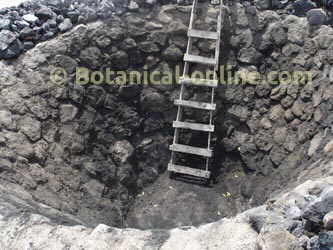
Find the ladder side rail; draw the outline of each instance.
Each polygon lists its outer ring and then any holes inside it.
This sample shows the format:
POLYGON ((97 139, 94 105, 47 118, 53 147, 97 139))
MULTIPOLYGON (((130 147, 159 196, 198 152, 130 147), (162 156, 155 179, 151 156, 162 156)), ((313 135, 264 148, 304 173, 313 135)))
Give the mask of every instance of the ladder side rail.
MULTIPOLYGON (((193 27, 197 4, 198 0, 194 0, 193 3, 192 7, 190 20, 189 29, 192 29, 193 27)), ((179 139, 179 134, 180 130, 179 128, 175 128, 174 134, 173 143, 174 144, 178 143, 179 139)), ((176 122, 181 120, 183 111, 183 107, 179 106, 178 107, 176 122)), ((187 62, 185 62, 183 73, 183 76, 186 76, 188 74, 189 68, 189 63, 187 62)), ((192 49, 192 38, 190 37, 189 36, 187 48, 187 53, 189 53, 192 49)), ((181 86, 181 87, 179 99, 182 100, 183 98, 184 88, 185 88, 183 83, 181 86)), ((174 151, 172 151, 171 158, 171 163, 173 164, 175 161, 175 156, 176 156, 174 151)))
MULTIPOLYGON (((220 0, 219 13, 217 24, 217 28, 218 38, 216 42, 215 59, 216 62, 214 70, 214 80, 218 80, 218 76, 217 75, 219 65, 220 47, 221 40, 222 18, 223 0, 220 0)), ((207 147, 209 150, 211 146, 211 142, 212 132, 209 132, 208 135, 208 140, 207 147)), ((212 88, 211 95, 211 104, 214 104, 214 100, 215 90, 216 89, 212 88)), ((209 124, 212 125, 213 121, 213 112, 211 109, 210 114, 210 119, 209 124)), ((210 158, 207 157, 206 160, 206 171, 208 171, 210 158)))

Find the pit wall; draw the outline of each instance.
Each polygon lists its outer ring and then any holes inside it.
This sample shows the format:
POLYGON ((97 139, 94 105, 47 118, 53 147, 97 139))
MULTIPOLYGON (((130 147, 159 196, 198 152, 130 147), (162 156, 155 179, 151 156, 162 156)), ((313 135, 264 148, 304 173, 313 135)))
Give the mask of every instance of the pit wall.
MULTIPOLYGON (((76 67, 85 67, 93 71, 105 72, 107 68, 120 71, 153 71, 172 72, 178 64, 182 69, 182 58, 187 46, 187 27, 191 8, 186 6, 166 5, 166 6, 143 9, 104 21, 79 26, 55 39, 39 44, 17 60, 0 62, 2 70, 0 88, 0 175, 3 180, 20 184, 39 202, 75 215, 88 225, 96 225, 102 222, 109 225, 122 225, 131 202, 142 188, 152 183, 166 170, 170 155, 168 147, 172 140, 172 122, 175 118, 176 110, 172 103, 179 93, 179 85, 175 84, 104 84, 79 85, 76 81, 76 67), (63 70, 68 80, 62 83, 63 70)), ((259 72, 262 77, 272 72, 313 72, 313 83, 287 84, 268 83, 220 84, 216 95, 217 111, 215 116, 214 153, 212 168, 215 178, 235 187, 231 192, 239 195, 238 210, 264 202, 272 192, 283 188, 297 179, 299 173, 310 163, 315 161, 323 154, 330 155, 332 148, 332 107, 333 87, 328 76, 322 77, 324 66, 329 70, 333 61, 332 44, 333 34, 332 29, 326 26, 317 27, 309 26, 307 20, 290 15, 283 19, 273 11, 259 11, 254 8, 235 4, 230 9, 230 19, 225 9, 221 63, 230 72, 259 72)), ((202 12, 208 11, 209 15, 200 17, 199 27, 204 29, 214 27, 216 10, 203 4, 202 12)), ((202 55, 209 55, 213 50, 212 44, 197 40, 193 50, 202 55)), ((186 97, 193 100, 207 98, 207 93, 198 89, 186 91, 186 97)), ((185 111, 185 119, 198 118, 202 115, 185 111)), ((196 134, 188 134, 186 142, 198 142, 196 134)))

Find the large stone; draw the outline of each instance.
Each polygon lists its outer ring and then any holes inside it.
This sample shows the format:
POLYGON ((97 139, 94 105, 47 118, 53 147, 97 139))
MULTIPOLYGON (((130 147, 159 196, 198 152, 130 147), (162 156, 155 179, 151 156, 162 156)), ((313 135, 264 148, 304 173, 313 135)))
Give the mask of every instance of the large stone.
POLYGON ((327 18, 327 16, 323 9, 312 9, 308 11, 306 15, 307 15, 307 18, 310 25, 319 26, 317 25, 322 25, 326 22, 327 18))
MULTIPOLYGON (((244 29, 246 30, 242 30, 238 33, 231 37, 230 43, 233 47, 237 48, 242 47, 249 47, 252 45, 253 41, 253 35, 251 30, 249 29, 244 29)), ((204 42, 204 40, 201 47, 204 49, 206 46, 207 48, 207 42, 204 42)))
POLYGON ((324 249, 326 250, 326 249, 330 250, 331 247, 332 249, 333 243, 333 231, 329 231, 327 232, 323 232, 319 233, 319 239, 320 249, 324 249))
POLYGON ((251 47, 249 48, 243 48, 239 51, 238 58, 239 61, 244 63, 253 64, 259 64, 261 57, 262 59, 262 54, 255 49, 256 48, 251 47))
POLYGON ((88 67, 88 65, 94 69, 96 69, 100 67, 101 66, 102 54, 100 50, 96 47, 89 47, 81 51, 80 58, 84 64, 85 63, 88 67))
POLYGON ((12 32, 8 30, 4 30, 0 31, 0 58, 7 59, 15 58, 16 57, 22 52, 23 48, 22 44, 16 35, 12 32))
POLYGON ((155 91, 151 89, 144 89, 142 93, 140 98, 142 107, 145 111, 164 111, 166 107, 166 101, 165 97, 156 91, 155 91))
POLYGON ((320 224, 322 221, 325 215, 330 212, 333 211, 333 188, 331 187, 327 187, 320 195, 320 196, 310 203, 306 207, 303 212, 303 218, 304 218, 313 222, 313 223, 320 224))
POLYGON ((156 32, 152 32, 149 37, 152 41, 162 46, 165 46, 167 42, 168 38, 168 33, 160 31, 154 31, 156 32))
POLYGON ((35 142, 38 141, 41 137, 41 124, 39 121, 28 116, 26 116, 21 120, 20 121, 20 129, 24 135, 25 134, 31 141, 35 142))
POLYGON ((163 57, 167 60, 175 62, 179 61, 183 56, 183 52, 176 46, 172 44, 172 45, 167 48, 163 53, 163 57))
POLYGON ((297 0, 293 3, 293 7, 296 15, 301 16, 305 16, 308 11, 316 7, 315 3, 310 0, 297 0))
POLYGON ((270 32, 271 38, 276 45, 280 46, 284 45, 287 41, 287 34, 283 28, 280 23, 275 23, 277 24, 273 24, 270 28, 270 32))
POLYGON ((106 35, 112 39, 113 40, 121 40, 124 36, 125 31, 122 29, 118 27, 115 27, 111 28, 112 29, 106 31, 106 35))
POLYGON ((295 44, 289 44, 291 43, 287 44, 282 48, 282 53, 286 56, 291 57, 289 56, 294 56, 298 54, 301 48, 301 47, 295 44))
POLYGON ((71 73, 70 74, 74 73, 78 65, 78 64, 75 59, 72 58, 68 56, 64 55, 58 55, 56 56, 55 57, 55 61, 56 65, 65 69, 67 73, 71 73))
POLYGON ((286 153, 285 150, 282 149, 278 147, 274 147, 271 151, 270 154, 270 158, 275 165, 278 166, 280 165, 285 158, 286 157, 286 153))
POLYGON ((124 140, 120 141, 118 141, 112 145, 110 149, 110 153, 112 154, 114 160, 119 163, 123 163, 127 162, 129 158, 133 155, 134 149, 132 145, 128 141, 124 140))
POLYGON ((227 112, 233 117, 243 122, 247 121, 248 117, 249 117, 250 113, 247 107, 239 105, 233 105, 227 112))
POLYGON ((124 51, 118 50, 118 51, 112 54, 111 55, 110 57, 112 65, 114 69, 123 70, 124 70, 128 67, 129 63, 129 58, 128 54, 124 51))
POLYGON ((8 111, 4 110, 0 110, 0 128, 4 128, 9 130, 17 128, 16 127, 16 126, 13 119, 12 114, 8 111))
POLYGON ((304 249, 299 245, 298 239, 286 230, 277 228, 277 229, 269 231, 261 232, 258 238, 258 242, 260 249, 265 250, 300 250, 304 249))

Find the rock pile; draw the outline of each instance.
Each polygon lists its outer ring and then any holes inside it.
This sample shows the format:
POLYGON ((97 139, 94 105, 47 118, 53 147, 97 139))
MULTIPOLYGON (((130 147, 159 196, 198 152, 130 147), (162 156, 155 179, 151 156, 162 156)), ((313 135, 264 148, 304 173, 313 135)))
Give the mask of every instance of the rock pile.
MULTIPOLYGON (((63 2, 59 0, 55 1, 41 0, 36 1, 28 1, 21 4, 17 7, 5 8, 0 11, 0 59, 8 59, 15 58, 23 52, 32 48, 38 43, 47 40, 71 29, 73 25, 91 22, 103 18, 109 18, 113 15, 118 14, 122 14, 127 11, 140 11, 141 8, 147 7, 151 7, 157 4, 175 4, 184 5, 191 4, 192 1, 172 0, 155 1, 147 0, 116 1, 106 0, 96 2, 87 0, 78 2, 73 0, 63 2)), ((294 14, 298 16, 308 16, 309 22, 314 25, 320 25, 326 23, 328 19, 325 13, 319 9, 315 9, 316 5, 311 0, 299 0, 294 3, 290 1, 274 1, 262 0, 256 2, 254 6, 250 7, 251 9, 266 10, 281 10, 279 14, 294 14)), ((250 6, 249 2, 244 2, 245 5, 250 6)))

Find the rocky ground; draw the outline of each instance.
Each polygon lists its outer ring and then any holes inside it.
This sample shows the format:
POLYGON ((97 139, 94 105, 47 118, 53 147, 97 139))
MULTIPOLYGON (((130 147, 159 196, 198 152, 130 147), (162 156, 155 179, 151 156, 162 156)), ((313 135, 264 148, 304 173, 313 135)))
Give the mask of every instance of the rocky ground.
MULTIPOLYGON (((17 58, 0 61, 0 175, 2 191, 0 195, 0 249, 25 249, 27 245, 32 249, 92 248, 91 244, 98 238, 101 249, 201 249, 206 246, 212 249, 330 249, 332 236, 328 213, 332 210, 331 189, 332 179, 322 179, 332 175, 331 164, 333 145, 332 119, 333 91, 331 72, 333 31, 329 25, 326 13, 320 9, 302 9, 297 12, 294 5, 289 3, 276 7, 264 5, 265 1, 259 1, 255 7, 248 2, 242 3, 232 2, 224 12, 221 64, 227 66, 230 72, 260 72, 263 76, 272 71, 309 71, 313 73, 313 81, 289 85, 264 81, 260 84, 221 85, 216 92, 217 111, 215 115, 216 132, 213 139, 214 157, 211 166, 215 181, 210 187, 169 179, 165 172, 170 156, 168 148, 173 136, 172 123, 176 113, 173 103, 179 92, 179 85, 138 85, 128 80, 126 84, 79 85, 75 83, 75 70, 78 65, 93 70, 103 70, 107 67, 117 70, 149 70, 174 71, 174 66, 181 65, 187 42, 186 33, 191 7, 180 5, 159 5, 152 1, 137 1, 139 8, 123 13, 128 6, 117 5, 116 10, 121 10, 109 18, 94 22, 89 19, 53 39, 63 22, 75 24, 68 13, 58 22, 55 8, 51 17, 45 17, 46 23, 55 21, 54 34, 47 39, 39 39, 47 33, 25 40, 13 30, 14 20, 10 21, 10 27, 0 30, 6 39, 0 39, 0 52, 15 58, 22 52, 14 53, 21 43, 32 42, 33 46, 17 58), (56 67, 63 67, 68 75, 67 81, 56 85, 50 76, 56 67), (160 230, 147 231, 114 229, 110 226, 160 230), (292 193, 281 197, 276 197, 305 182, 292 193), (180 228, 169 231, 161 229, 194 225, 198 228, 180 228), (36 229, 46 233, 30 240, 36 229), (267 205, 236 215, 246 210, 263 204, 268 201, 267 205), (110 241, 120 245, 103 245, 110 241), (320 178, 319 182, 306 181, 320 178)), ((198 28, 207 29, 214 27, 217 9, 202 3, 198 28)), ((18 11, 20 16, 32 14, 40 20, 38 4, 28 3, 20 7, 3 11, 4 19, 18 11)), ((198 39, 193 50, 202 55, 210 56, 214 47, 198 39)), ((188 89, 185 96, 191 100, 207 98, 207 93, 198 89, 188 89)), ((202 138, 200 134, 189 133, 184 136, 185 143, 201 145, 202 138)), ((186 110, 184 118, 208 120, 206 116, 186 110)), ((80 11, 75 7, 66 11, 77 11, 76 18, 86 18, 86 11, 80 11)), ((27 28, 32 30, 45 24, 36 22, 27 28)), ((182 158, 184 162, 196 163, 196 159, 182 158)), ((88 0, 83 8, 91 8, 88 0)), ((195 66, 191 71, 203 69, 195 66)))
MULTIPOLYGON (((193 249, 252 250, 298 250, 305 249, 318 250, 331 249, 333 245, 333 216, 332 212, 333 202, 333 179, 330 177, 315 181, 308 181, 287 193, 279 196, 272 200, 266 205, 251 209, 233 218, 224 219, 197 227, 181 227, 170 230, 150 230, 142 231, 135 229, 117 229, 101 224, 94 228, 88 228, 82 225, 71 226, 57 223, 48 217, 39 214, 27 213, 23 209, 32 206, 48 211, 48 215, 52 214, 59 217, 53 210, 40 204, 32 204, 29 194, 22 192, 7 196, 6 192, 1 194, 0 221, 0 243, 1 249, 9 249, 13 250, 26 249, 115 249, 123 250, 134 249, 187 249, 193 249)), ((19 187, 10 186, 18 191, 19 187)), ((78 222, 72 219, 73 224, 78 222)), ((326 167, 332 169, 331 165, 326 167)), ((67 217, 67 221, 71 218, 67 217)))

